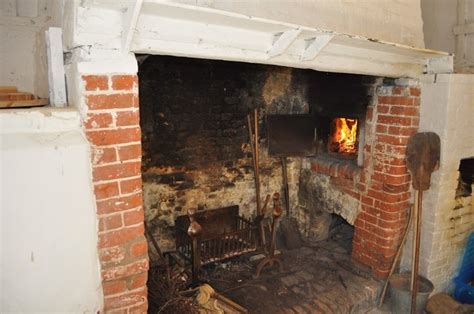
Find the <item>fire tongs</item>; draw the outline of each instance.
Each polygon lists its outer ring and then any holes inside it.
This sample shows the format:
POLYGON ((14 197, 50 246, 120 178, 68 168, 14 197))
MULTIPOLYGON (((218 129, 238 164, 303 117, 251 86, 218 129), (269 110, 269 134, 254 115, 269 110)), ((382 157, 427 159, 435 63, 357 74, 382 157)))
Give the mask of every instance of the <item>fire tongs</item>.
POLYGON ((282 211, 279 193, 274 193, 273 198, 273 219, 271 229, 271 236, 272 236, 271 240, 270 249, 267 254, 265 258, 261 260, 257 266, 255 278, 258 278, 263 268, 267 266, 271 267, 275 264, 278 264, 279 270, 281 273, 283 270, 283 264, 281 260, 279 255, 275 255, 276 243, 276 230, 277 222, 281 215, 282 211))

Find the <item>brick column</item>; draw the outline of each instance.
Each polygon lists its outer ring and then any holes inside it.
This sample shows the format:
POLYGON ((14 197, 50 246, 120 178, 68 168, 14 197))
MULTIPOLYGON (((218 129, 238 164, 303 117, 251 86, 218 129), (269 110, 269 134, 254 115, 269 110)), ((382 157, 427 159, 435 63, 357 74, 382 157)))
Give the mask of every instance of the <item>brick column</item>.
POLYGON ((377 89, 377 99, 373 105, 369 107, 367 114, 368 137, 364 149, 365 153, 364 170, 359 187, 361 194, 361 212, 355 222, 355 230, 352 255, 354 259, 371 267, 375 276, 382 278, 387 276, 407 221, 407 216, 411 198, 411 179, 406 165, 405 156, 408 137, 418 131, 419 119, 420 89, 417 81, 401 79, 387 81, 377 89))
POLYGON ((137 75, 83 75, 83 92, 86 104, 86 116, 83 121, 87 136, 92 148, 93 181, 97 207, 99 239, 98 247, 103 285, 105 311, 119 310, 144 313, 147 309, 147 291, 146 286, 148 265, 147 244, 144 234, 144 216, 142 204, 141 159, 141 132, 139 124, 138 91, 137 75))

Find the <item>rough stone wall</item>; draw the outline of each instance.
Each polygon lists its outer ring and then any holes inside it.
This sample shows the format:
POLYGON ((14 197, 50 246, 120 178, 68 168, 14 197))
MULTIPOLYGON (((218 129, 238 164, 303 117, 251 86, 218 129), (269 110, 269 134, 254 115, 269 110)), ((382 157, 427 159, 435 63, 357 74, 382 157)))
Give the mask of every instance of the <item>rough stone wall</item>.
POLYGON ((300 181, 298 194, 299 208, 296 214, 300 229, 304 238, 308 241, 319 241, 327 239, 332 221, 332 213, 336 214, 346 219, 348 223, 353 224, 358 212, 359 202, 349 194, 341 190, 342 181, 317 171, 313 172, 309 167, 309 163, 305 162, 300 177, 300 181))
POLYGON ((141 157, 141 133, 139 124, 137 76, 133 75, 82 75, 81 92, 85 99, 87 109, 84 119, 84 128, 92 149, 93 181, 97 208, 99 241, 98 245, 104 297, 104 311, 116 311, 147 312, 147 291, 146 286, 148 265, 147 244, 144 234, 144 217, 142 203, 141 157))
MULTIPOLYGON (((278 191, 282 194, 282 174, 280 159, 267 156, 265 113, 308 113, 306 71, 277 67, 216 61, 150 56, 140 67, 141 122, 143 133, 143 180, 145 216, 162 249, 166 251, 174 248, 174 220, 192 206, 203 210, 239 204, 241 216, 253 217, 256 210, 254 178, 247 125, 247 114, 255 108, 260 108, 260 160, 261 198, 278 191)), ((291 206, 296 206, 296 194, 300 164, 297 158, 289 158, 288 173, 291 192, 291 206)))
MULTIPOLYGON (((317 213, 317 217, 321 216, 321 211, 336 214, 345 219, 352 226, 359 212, 359 196, 355 182, 359 181, 358 177, 361 171, 352 161, 335 159, 335 157, 319 156, 310 161, 305 159, 303 163, 303 169, 300 178, 299 205, 302 210, 300 214, 305 213, 311 216, 313 213, 317 213)), ((318 220, 321 218, 308 218, 311 220, 318 220)), ((308 225, 302 228, 307 229, 308 225)))

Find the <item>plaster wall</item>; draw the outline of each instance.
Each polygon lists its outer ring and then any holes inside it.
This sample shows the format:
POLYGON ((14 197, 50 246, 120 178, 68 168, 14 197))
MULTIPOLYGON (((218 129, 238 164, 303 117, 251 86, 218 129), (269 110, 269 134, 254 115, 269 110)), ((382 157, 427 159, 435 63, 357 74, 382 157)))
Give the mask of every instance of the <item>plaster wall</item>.
POLYGON ((48 98, 48 85, 46 51, 44 33, 48 27, 57 26, 61 26, 62 12, 62 0, 33 0, 29 1, 13 0, 8 1, 0 1, 0 51, 0 85, 17 86, 19 90, 32 93, 42 98, 48 98))
POLYGON ((45 109, 4 110, 0 111, 0 218, 0 312, 81 312, 96 313, 102 309, 102 290, 97 251, 97 221, 91 183, 91 166, 89 146, 83 135, 78 112, 71 109, 45 109))
POLYGON ((474 34, 471 27, 471 31, 469 28, 472 24, 474 20, 474 2, 470 0, 454 0, 450 1, 436 0, 421 0, 421 4, 423 21, 423 29, 426 48, 449 52, 454 54, 454 67, 456 73, 474 73, 474 34))
POLYGON ((302 25, 327 29, 345 33, 357 35, 424 48, 420 0, 405 0, 395 1, 387 0, 377 1, 367 0, 355 1, 351 0, 337 1, 318 0, 308 1, 273 1, 267 0, 245 1, 205 0, 172 0, 176 2, 204 7, 213 8, 238 13, 302 25))
POLYGON ((457 23, 457 5, 456 1, 434 0, 421 0, 421 5, 423 22, 424 42, 426 48, 454 53, 455 51, 455 36, 453 32, 453 28, 457 23))
MULTIPOLYGON (((422 85, 422 91, 420 121, 420 132, 429 131, 436 132, 441 138, 441 158, 439 170, 433 173, 431 180, 431 188, 423 194, 423 218, 420 261, 420 272, 434 283, 436 292, 441 291, 450 291, 452 287, 452 280, 457 275, 468 236, 474 229, 474 208, 472 202, 472 196, 460 199, 455 199, 455 195, 459 176, 458 168, 461 159, 474 156, 474 126, 470 118, 474 116, 474 75, 455 74, 447 75, 425 76, 422 85)), ((402 268, 409 270, 411 261, 411 240, 409 237, 402 260, 402 268)))

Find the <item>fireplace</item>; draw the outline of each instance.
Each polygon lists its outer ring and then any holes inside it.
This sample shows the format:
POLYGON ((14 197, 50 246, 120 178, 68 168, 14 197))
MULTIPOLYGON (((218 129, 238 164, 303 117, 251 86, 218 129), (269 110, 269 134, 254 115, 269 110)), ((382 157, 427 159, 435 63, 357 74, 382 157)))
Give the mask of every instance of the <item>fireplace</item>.
MULTIPOLYGON (((83 76, 85 100, 89 109, 85 123, 88 138, 93 147, 94 180, 99 215, 100 249, 101 258, 108 261, 104 269, 104 287, 112 287, 124 271, 130 272, 137 285, 147 277, 142 274, 149 266, 143 234, 143 218, 159 241, 162 250, 174 250, 175 219, 189 208, 204 210, 239 204, 239 214, 245 218, 255 217, 255 196, 246 118, 249 111, 258 108, 260 112, 262 196, 282 190, 282 175, 279 159, 268 155, 267 115, 311 115, 314 125, 315 147, 311 156, 292 157, 287 160, 291 211, 306 242, 321 241, 331 236, 331 227, 340 226, 341 218, 351 227, 351 238, 345 238, 351 245, 352 259, 369 267, 378 278, 387 274, 404 226, 410 199, 409 177, 404 163, 405 146, 409 136, 417 131, 420 88, 415 80, 382 78, 360 75, 322 72, 256 64, 144 55, 139 57, 139 75, 83 76), (331 125, 335 118, 357 119, 356 152, 351 156, 330 151, 331 125), (128 239, 135 239, 125 251, 118 245, 128 239), (116 213, 116 205, 124 212, 116 213), (140 110, 138 110, 138 92, 140 97, 140 110), (133 263, 133 268, 121 267, 133 263), (144 217, 141 207, 143 194, 144 217)), ((115 298, 112 293, 106 300, 106 307, 123 307, 127 300, 115 298)), ((144 290, 129 292, 138 299, 143 298, 144 290)), ((155 253, 150 249, 147 253, 153 263, 155 253)))
POLYGON ((332 224, 331 214, 338 215, 353 226, 360 211, 359 193, 354 185, 362 172, 365 151, 363 142, 367 115, 374 100, 375 84, 382 82, 371 76, 330 73, 254 64, 158 56, 142 56, 139 73, 140 85, 140 120, 142 130, 144 203, 146 220, 164 250, 174 250, 175 219, 191 208, 202 210, 239 205, 241 215, 247 218, 255 217, 255 196, 246 117, 255 107, 260 109, 262 196, 279 192, 283 195, 281 169, 277 151, 294 157, 289 159, 290 201, 293 215, 298 221, 304 238, 308 240, 321 240, 326 236, 315 234, 315 229, 324 229, 332 224), (326 173, 317 170, 308 176, 304 164, 328 163, 330 171, 346 169, 345 175, 353 174, 350 178, 329 176, 330 185, 320 186, 327 179, 315 180, 313 176, 326 173), (316 187, 324 192, 315 195, 311 190, 316 187), (315 197, 308 201, 308 194, 315 197))
MULTIPOLYGON (((207 210, 238 205, 240 213, 246 219, 255 217, 256 205, 252 160, 246 116, 256 108, 260 111, 259 127, 262 131, 260 136, 261 154, 260 162, 262 198, 275 192, 282 192, 282 176, 279 158, 269 156, 268 128, 271 117, 293 114, 308 117, 310 106, 308 98, 312 71, 254 64, 158 56, 148 56, 139 68, 143 154, 143 181, 145 217, 164 250, 174 250, 175 221, 178 216, 186 214, 189 208, 207 210)), ((301 159, 293 159, 288 161, 288 173, 292 190, 290 200, 292 208, 297 206, 296 186, 301 159)), ((305 128, 311 130, 311 117, 304 119, 305 128)), ((304 142, 311 144, 313 136, 309 132, 309 139, 304 142)))
POLYGON ((158 56, 141 56, 139 75, 140 81, 140 109, 143 149, 143 182, 145 219, 164 250, 174 250, 174 220, 191 208, 202 210, 239 205, 239 214, 248 219, 255 216, 255 196, 246 117, 255 108, 260 109, 262 195, 280 192, 283 196, 281 171, 278 158, 268 155, 267 116, 306 115, 305 128, 312 118, 315 137, 315 150, 308 149, 303 156, 289 158, 290 206, 304 239, 308 241, 320 241, 329 237, 335 220, 342 219, 354 228, 352 243, 354 259, 370 267, 377 276, 383 277, 387 272, 405 222, 410 199, 409 176, 404 163, 405 146, 409 136, 417 130, 419 97, 419 88, 413 80, 379 78, 361 75, 330 73, 254 64, 158 56))
MULTIPOLYGON (((240 204, 239 213, 251 217, 255 200, 252 194, 253 186, 245 119, 248 111, 258 107, 262 112, 260 126, 264 131, 267 114, 308 114, 313 116, 316 129, 316 155, 288 158, 290 197, 294 215, 305 238, 311 240, 323 236, 318 230, 318 223, 342 219, 353 227, 352 258, 366 265, 379 277, 386 275, 410 204, 410 178, 404 164, 404 151, 407 138, 418 130, 420 93, 423 89, 425 105, 425 130, 434 130, 442 136, 449 156, 442 162, 472 157, 472 148, 451 154, 454 147, 464 147, 454 133, 457 114, 468 116, 472 87, 450 88, 454 84, 472 84, 471 78, 451 74, 453 55, 423 49, 418 17, 410 28, 410 36, 406 36, 406 26, 395 23, 376 31, 363 28, 365 18, 351 19, 347 25, 337 18, 330 19, 325 27, 310 15, 321 10, 308 10, 303 15, 301 7, 282 15, 263 6, 236 5, 241 9, 224 11, 224 7, 165 1, 70 1, 65 7, 64 46, 69 104, 80 112, 83 128, 91 147, 92 179, 98 223, 98 252, 101 271, 99 278, 103 292, 105 311, 145 312, 147 308, 146 286, 149 257, 144 232, 144 208, 163 249, 173 248, 173 218, 192 206, 203 210, 221 207, 222 199, 240 204), (349 156, 329 150, 331 123, 336 118, 357 119, 356 152, 349 156), (142 54, 200 58, 209 64, 216 60, 241 61, 210 72, 190 59, 176 58, 189 66, 187 71, 170 75, 170 65, 142 54), (192 83, 200 90, 199 97, 189 98, 191 89, 182 88, 177 95, 187 100, 179 104, 164 91, 172 84, 186 86, 192 83), (247 72, 232 84, 214 84, 208 93, 207 82, 228 82, 226 77, 243 69, 247 72), (142 80, 144 67, 156 63, 150 71, 162 76, 153 83, 142 80), (206 112, 201 100, 206 97, 216 101, 211 111, 206 112), (160 110, 162 103, 177 107, 160 110), (244 107, 237 106, 238 99, 244 99, 244 107), (138 78, 137 60, 141 64, 138 78), (270 69, 259 72, 251 69, 270 69)), ((265 193, 281 188, 279 161, 267 157, 262 149, 262 177, 265 193)), ((436 262, 429 256, 423 259, 433 264, 431 272, 436 273, 440 265, 447 266, 453 261, 440 253, 436 262)), ((409 7, 403 13, 393 9, 393 21, 408 12, 419 16, 420 12, 409 7)), ((430 220, 438 222, 445 205, 437 205, 430 220)), ((457 165, 445 171, 439 181, 445 191, 445 175, 451 176, 457 165)), ((449 246, 449 233, 443 232, 443 251, 449 246)), ((430 232, 431 247, 436 247, 438 236, 430 232)), ((439 199, 433 198, 433 204, 448 198, 439 192, 439 199)), ((263 148, 267 134, 262 134, 263 148)))

